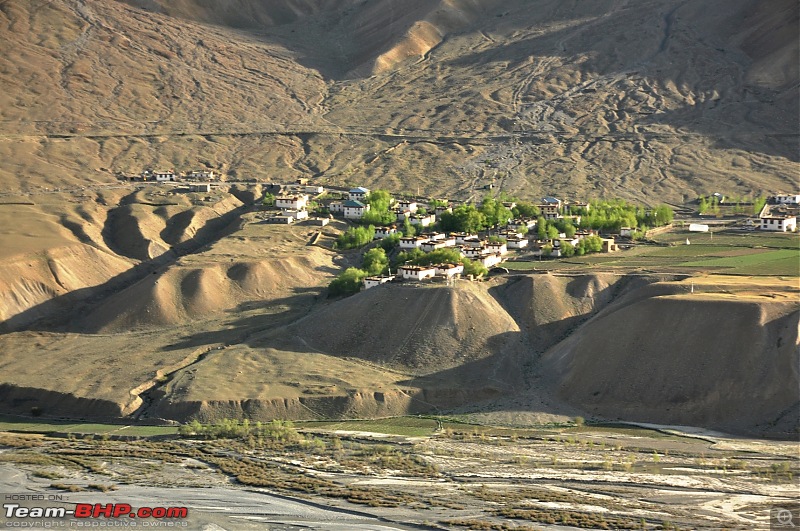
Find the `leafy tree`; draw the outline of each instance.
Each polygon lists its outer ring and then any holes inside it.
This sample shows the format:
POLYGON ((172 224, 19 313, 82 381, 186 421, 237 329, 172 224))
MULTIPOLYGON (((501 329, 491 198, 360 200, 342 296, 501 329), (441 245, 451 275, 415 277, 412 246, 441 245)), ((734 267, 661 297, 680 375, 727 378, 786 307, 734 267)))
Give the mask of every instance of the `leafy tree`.
POLYGON ((264 193, 262 200, 262 205, 265 206, 274 206, 275 202, 275 197, 273 194, 269 193, 264 193))
POLYGON ((546 238, 549 239, 554 239, 559 237, 559 232, 557 228, 553 225, 548 223, 546 231, 546 238))
POLYGON ((571 238, 575 236, 576 229, 573 224, 571 219, 566 219, 562 218, 555 220, 554 224, 560 233, 564 233, 567 238, 571 238))
POLYGON ((434 209, 437 207, 447 207, 449 204, 447 200, 439 199, 431 199, 429 202, 430 207, 434 209))
POLYGON ((547 238, 547 220, 542 216, 537 217, 537 225, 536 223, 537 231, 537 235, 538 239, 542 240, 547 238))
POLYGON ((381 210, 373 208, 364 212, 360 221, 362 224, 385 226, 394 223, 396 218, 394 213, 387 210, 381 210))
POLYGON ((699 201, 698 212, 700 214, 704 214, 708 211, 709 207, 709 203, 706 197, 701 197, 699 201))
POLYGON ((366 227, 352 227, 338 237, 336 247, 343 249, 350 249, 360 247, 372 241, 375 234, 374 226, 371 225, 366 227))
POLYGON ((463 232, 472 233, 480 231, 486 227, 486 216, 472 205, 460 205, 454 209, 452 213, 447 212, 442 213, 439 224, 442 231, 447 232, 463 232))
POLYGON ((760 196, 753 200, 753 214, 756 215, 760 214, 760 213, 767 201, 766 197, 760 196))
POLYGON ((383 273, 388 269, 389 261, 385 251, 380 247, 376 247, 366 252, 362 260, 362 269, 368 273, 368 275, 379 275, 383 273))
POLYGON ((513 216, 512 212, 500 202, 491 197, 487 196, 483 200, 480 211, 485 217, 485 225, 488 227, 493 227, 498 225, 507 223, 513 216))
POLYGON ((418 266, 417 260, 426 255, 421 249, 415 248, 408 251, 403 251, 397 254, 393 262, 394 267, 395 266, 407 263, 407 262, 418 266))
POLYGON ((416 231, 415 227, 411 224, 409 219, 405 218, 402 232, 405 237, 412 237, 416 235, 416 231))
POLYGON ((488 274, 488 270, 482 263, 473 260, 465 259, 463 263, 464 267, 464 275, 472 275, 476 277, 488 274))
POLYGON ((566 257, 570 257, 576 254, 576 250, 574 246, 568 242, 562 240, 560 246, 562 256, 566 257))
POLYGON ((399 245, 400 234, 394 233, 380 240, 379 245, 385 252, 389 252, 395 248, 399 245))
POLYGON ((330 296, 335 296, 355 293, 360 290, 363 279, 368 276, 368 272, 352 267, 347 269, 339 275, 329 284, 328 288, 330 296))
POLYGON ((593 252, 598 252, 602 250, 602 239, 597 236, 591 235, 581 239, 577 244, 575 251, 579 255, 587 254, 593 252))
POLYGON ((518 218, 520 217, 533 218, 540 216, 540 211, 538 207, 532 203, 528 202, 517 202, 516 206, 512 210, 513 215, 518 218))
POLYGON ((382 211, 387 211, 392 202, 392 198, 390 194, 387 190, 374 190, 368 194, 366 201, 371 207, 371 209, 382 211))

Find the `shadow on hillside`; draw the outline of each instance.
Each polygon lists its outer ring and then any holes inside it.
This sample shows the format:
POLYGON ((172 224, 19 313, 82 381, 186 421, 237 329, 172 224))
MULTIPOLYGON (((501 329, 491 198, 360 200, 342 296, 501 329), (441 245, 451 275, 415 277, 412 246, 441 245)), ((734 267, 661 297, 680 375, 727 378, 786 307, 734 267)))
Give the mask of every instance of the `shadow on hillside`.
POLYGON ((210 220, 190 239, 155 258, 140 263, 97 286, 78 289, 50 299, 25 310, 0 323, 0 333, 29 330, 36 331, 86 333, 81 320, 105 299, 132 286, 149 275, 157 275, 172 265, 183 256, 197 252, 205 246, 236 231, 238 227, 239 216, 247 210, 248 206, 241 206, 210 220))
POLYGON ((253 346, 257 340, 255 336, 260 336, 273 329, 277 329, 288 325, 308 314, 321 298, 321 290, 317 288, 295 288, 292 296, 266 301, 250 301, 239 304, 236 308, 224 312, 230 316, 248 315, 227 321, 219 320, 219 329, 195 333, 185 336, 178 342, 165 346, 161 350, 168 351, 222 344, 226 345, 239 344, 253 346))
MULTIPOLYGON (((656 18, 663 22, 649 32, 631 32, 627 21, 653 18, 651 3, 626 7, 626 16, 599 17, 583 23, 443 61, 445 65, 477 71, 485 64, 507 64, 508 72, 519 68, 532 72, 521 81, 525 87, 546 86, 538 92, 520 93, 521 115, 525 117, 525 106, 545 99, 559 111, 575 116, 575 100, 588 99, 591 108, 606 106, 612 114, 623 113, 633 123, 625 128, 632 130, 639 126, 668 126, 675 132, 669 135, 677 138, 679 130, 698 133, 708 138, 716 148, 755 151, 800 162, 797 146, 800 122, 784 118, 799 115, 800 103, 796 93, 798 78, 781 86, 753 86, 743 81, 750 59, 732 42, 725 42, 722 30, 688 16, 680 17, 683 4, 664 2, 656 18), (564 82, 546 69, 553 58, 573 67, 585 81, 598 77, 599 84, 577 90, 573 84, 567 85, 563 93, 550 96, 545 92, 564 82), (643 93, 659 103, 641 107, 643 93), (552 76, 553 86, 546 83, 548 73, 552 76), (533 76, 540 64, 544 71, 533 76), (592 57, 589 61, 578 60, 584 57, 592 57)), ((601 135, 606 141, 632 143, 629 132, 612 131, 601 135)), ((685 139, 676 138, 670 141, 684 143, 685 139)), ((657 140, 659 134, 651 133, 650 138, 657 140)), ((746 11, 737 14, 744 18, 746 11)))

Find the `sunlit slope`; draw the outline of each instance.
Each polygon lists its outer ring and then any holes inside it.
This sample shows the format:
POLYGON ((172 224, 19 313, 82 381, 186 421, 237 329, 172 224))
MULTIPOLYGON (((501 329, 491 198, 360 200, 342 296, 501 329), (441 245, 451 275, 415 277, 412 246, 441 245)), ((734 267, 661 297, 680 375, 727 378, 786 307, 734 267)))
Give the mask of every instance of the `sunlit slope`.
POLYGON ((798 14, 794 2, 714 1, 700 5, 672 0, 637 2, 592 2, 467 0, 357 3, 351 0, 256 2, 145 1, 113 2, 58 0, 35 6, 20 0, 9 0, 0 7, 0 45, 7 51, 2 59, 0 105, 0 184, 15 189, 112 180, 115 171, 137 172, 146 167, 213 167, 237 178, 287 179, 301 173, 329 183, 351 183, 465 197, 491 180, 508 191, 531 198, 546 193, 590 197, 614 195, 652 202, 662 199, 677 201, 704 192, 754 193, 791 187, 798 170, 798 14))

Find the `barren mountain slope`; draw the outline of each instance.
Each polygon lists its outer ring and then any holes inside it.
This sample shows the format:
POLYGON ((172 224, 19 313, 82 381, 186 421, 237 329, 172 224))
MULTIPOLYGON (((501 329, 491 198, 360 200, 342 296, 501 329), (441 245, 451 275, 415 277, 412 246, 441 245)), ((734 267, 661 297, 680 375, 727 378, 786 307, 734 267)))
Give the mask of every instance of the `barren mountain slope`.
POLYGON ((36 186, 110 180, 116 171, 138 171, 147 166, 219 168, 234 177, 285 178, 302 173, 327 183, 349 182, 466 197, 491 180, 510 192, 529 197, 549 193, 587 196, 615 195, 647 201, 678 200, 711 190, 748 193, 791 187, 798 172, 798 8, 791 0, 766 3, 750 0, 691 2, 673 0, 570 2, 556 1, 441 0, 433 2, 310 0, 204 2, 199 0, 110 2, 61 0, 35 5, 19 0, 9 0, 0 7, 0 43, 7 52, 0 61, 0 120, 0 181, 4 188, 35 190, 36 186))

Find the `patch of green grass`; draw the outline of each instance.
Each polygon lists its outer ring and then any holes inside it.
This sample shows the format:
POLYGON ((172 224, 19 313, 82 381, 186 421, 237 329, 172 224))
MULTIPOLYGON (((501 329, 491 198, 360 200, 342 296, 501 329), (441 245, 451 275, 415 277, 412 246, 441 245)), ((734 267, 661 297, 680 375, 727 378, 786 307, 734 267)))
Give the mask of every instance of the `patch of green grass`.
POLYGON ((754 254, 735 256, 730 256, 699 261, 686 262, 682 265, 732 268, 723 272, 727 273, 761 275, 778 275, 797 276, 800 271, 800 253, 795 250, 783 249, 754 254))
POLYGON ((167 426, 144 426, 113 424, 89 423, 77 423, 73 421, 57 420, 38 420, 34 421, 26 419, 8 416, 0 416, 0 431, 31 433, 66 433, 83 434, 132 436, 143 437, 162 435, 177 435, 177 427, 167 426))

